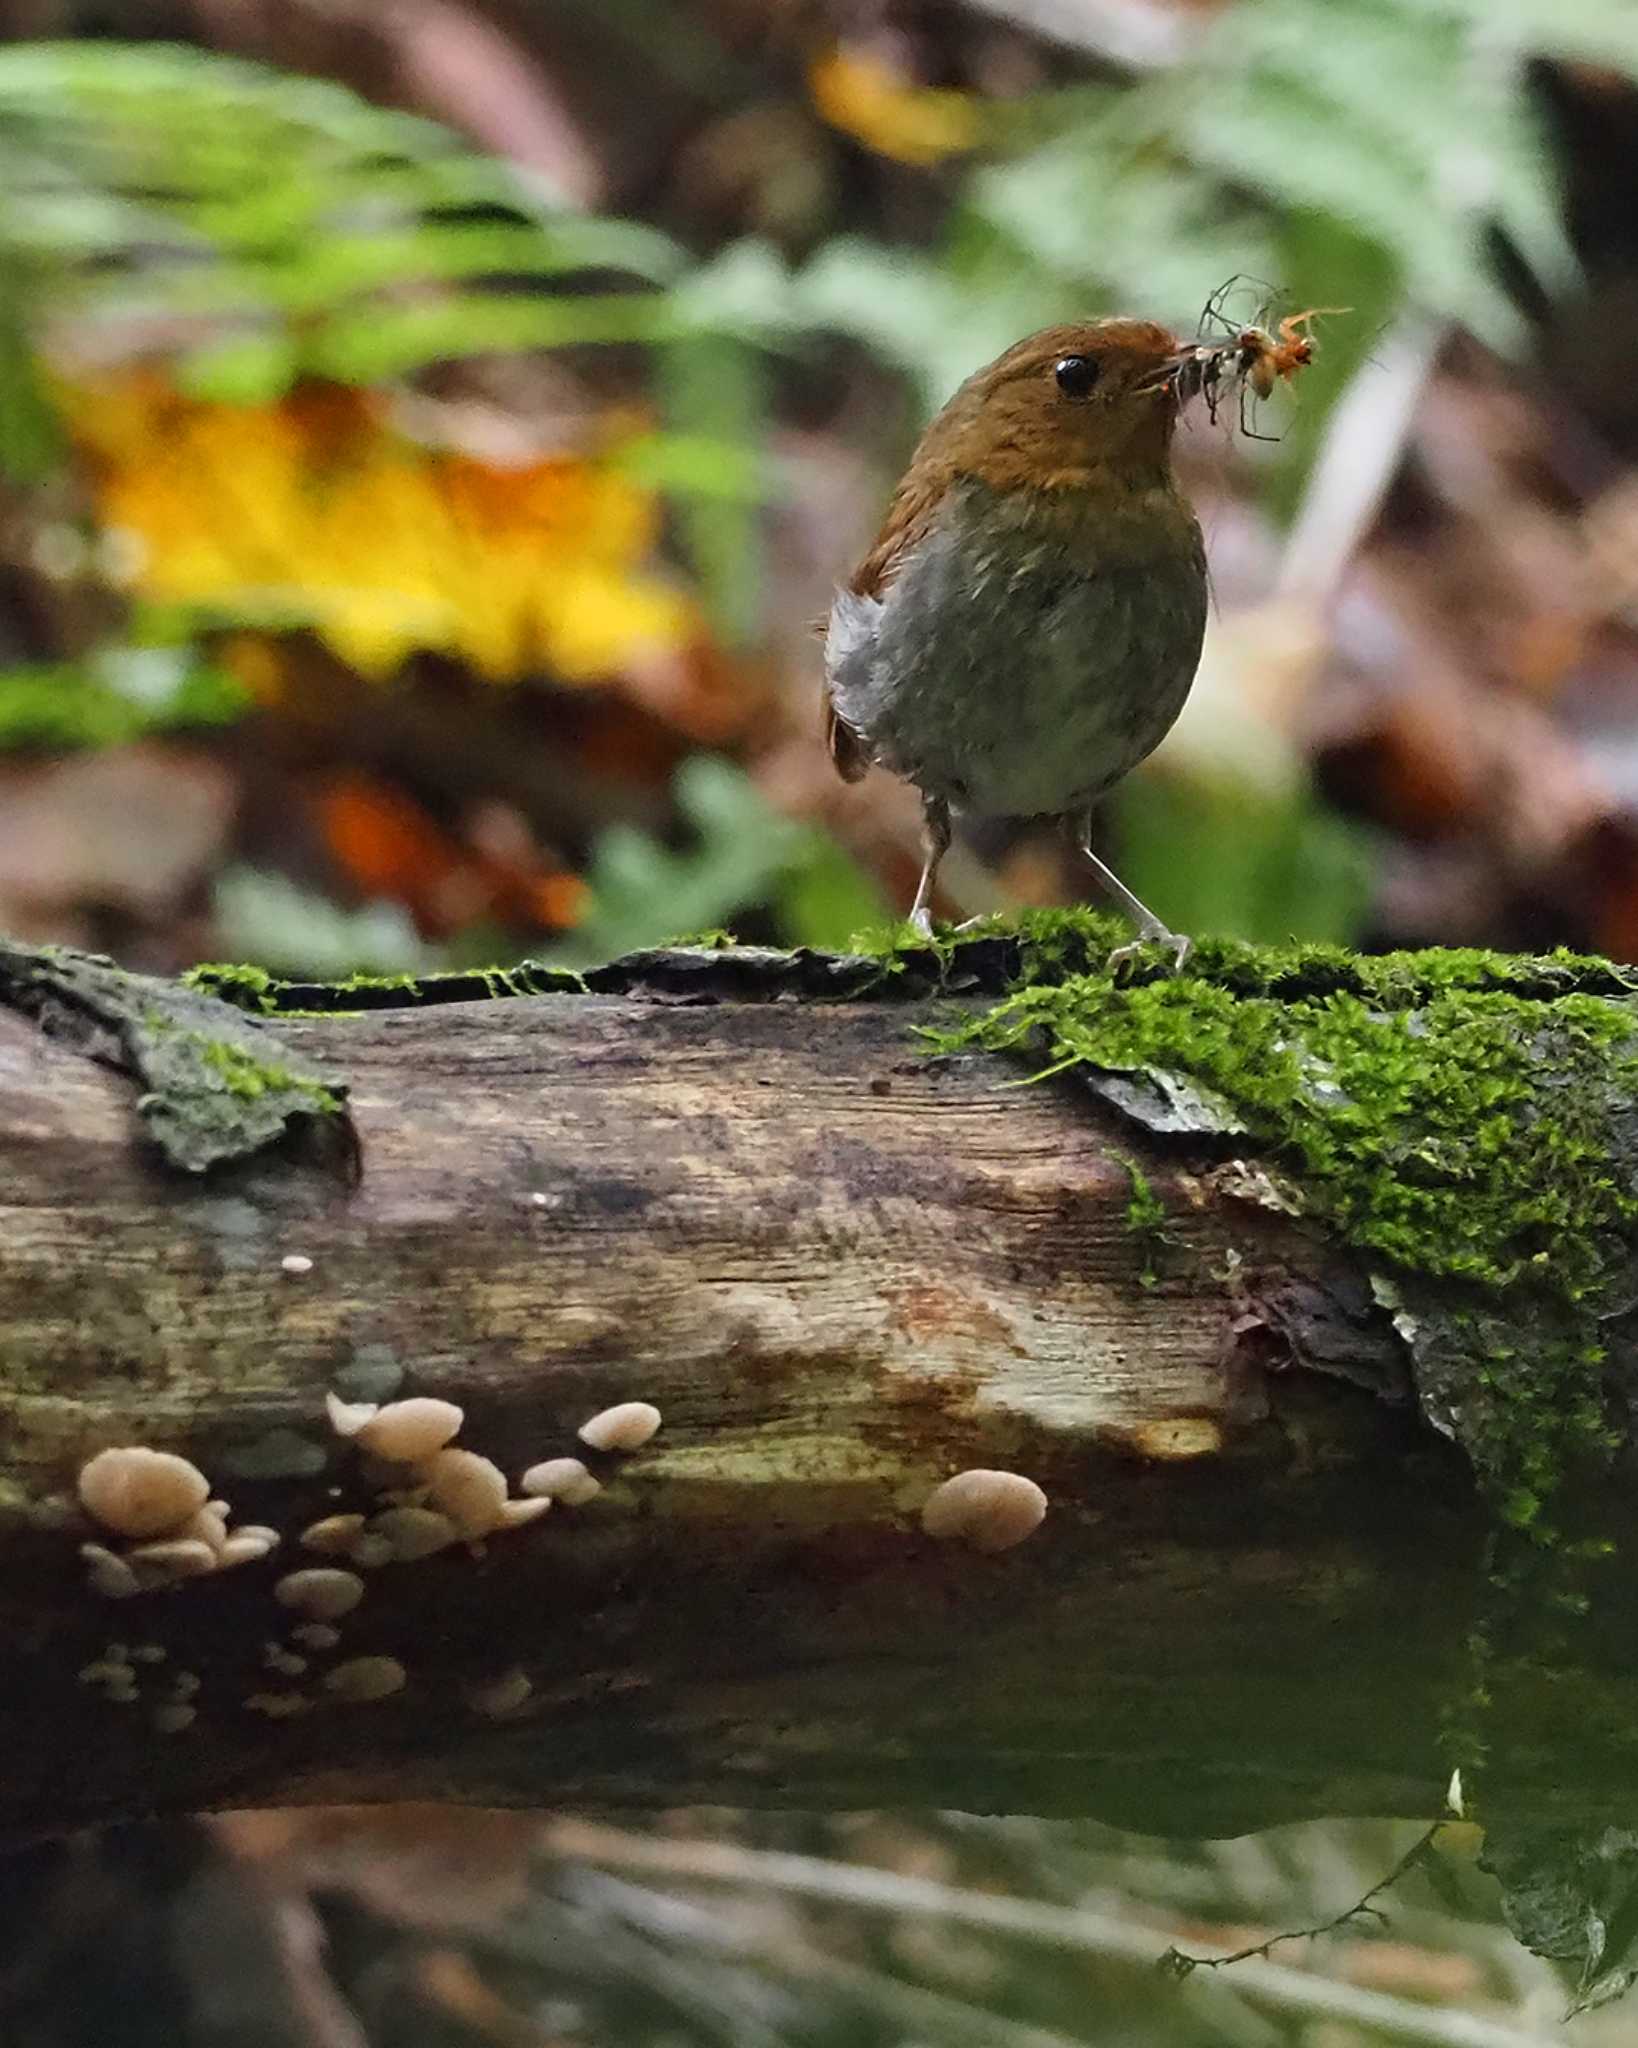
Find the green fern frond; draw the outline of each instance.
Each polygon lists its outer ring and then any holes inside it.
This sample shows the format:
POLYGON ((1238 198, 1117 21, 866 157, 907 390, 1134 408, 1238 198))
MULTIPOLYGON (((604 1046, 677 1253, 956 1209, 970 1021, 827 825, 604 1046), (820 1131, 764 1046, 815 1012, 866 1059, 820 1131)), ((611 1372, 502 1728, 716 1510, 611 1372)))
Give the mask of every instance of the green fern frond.
POLYGON ((1460 320, 1502 347, 1516 339, 1516 318, 1491 265, 1487 237, 1499 230, 1549 293, 1563 289, 1573 273, 1552 160, 1525 89, 1525 61, 1534 54, 1591 55, 1638 72, 1638 17, 1624 0, 1325 0, 1246 0, 1222 13, 1187 66, 1068 121, 1059 136, 977 181, 975 202, 1043 264, 1130 292, 1138 275, 1146 282, 1141 303, 1184 319, 1221 277, 1225 249, 1243 250, 1236 267, 1273 276, 1270 248, 1284 212, 1327 217, 1383 254, 1406 291, 1431 312, 1460 320))
POLYGON ((368 104, 343 87, 180 46, 41 42, 0 49, 0 256, 22 268, 43 305, 155 328, 180 346, 193 386, 240 399, 272 397, 297 375, 314 372, 359 381, 486 349, 647 337, 668 322, 663 291, 553 289, 561 281, 600 272, 649 287, 670 285, 683 271, 684 256, 665 235, 636 223, 587 218, 555 204, 536 178, 469 149, 436 123, 368 104))

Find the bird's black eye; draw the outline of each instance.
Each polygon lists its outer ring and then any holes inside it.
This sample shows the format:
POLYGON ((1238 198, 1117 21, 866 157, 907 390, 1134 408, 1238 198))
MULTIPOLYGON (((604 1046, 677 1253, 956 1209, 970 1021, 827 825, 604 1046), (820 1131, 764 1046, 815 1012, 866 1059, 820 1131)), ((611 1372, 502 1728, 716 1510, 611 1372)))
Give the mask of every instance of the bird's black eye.
POLYGON ((1083 399, 1090 395, 1098 381, 1101 366, 1096 358, 1071 354, 1056 361, 1054 376, 1059 389, 1069 399, 1083 399))

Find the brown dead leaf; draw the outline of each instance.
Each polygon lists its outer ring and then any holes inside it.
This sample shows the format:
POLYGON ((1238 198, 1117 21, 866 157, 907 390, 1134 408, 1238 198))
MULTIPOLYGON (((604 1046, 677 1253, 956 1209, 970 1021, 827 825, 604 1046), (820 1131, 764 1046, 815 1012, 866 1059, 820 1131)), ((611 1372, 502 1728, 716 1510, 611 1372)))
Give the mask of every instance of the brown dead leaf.
POLYGON ((156 742, 147 742, 42 764, 8 764, 0 776, 0 922, 13 931, 39 929, 41 920, 83 908, 116 910, 150 922, 174 912, 217 864, 227 844, 238 802, 238 780, 230 769, 200 749, 156 742))

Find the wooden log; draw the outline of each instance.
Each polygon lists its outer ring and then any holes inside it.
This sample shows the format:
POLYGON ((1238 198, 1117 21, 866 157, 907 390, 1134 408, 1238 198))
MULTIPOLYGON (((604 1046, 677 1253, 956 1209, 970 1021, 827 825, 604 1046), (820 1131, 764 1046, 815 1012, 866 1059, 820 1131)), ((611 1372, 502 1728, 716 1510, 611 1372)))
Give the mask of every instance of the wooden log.
MULTIPOLYGON (((231 1094, 258 1060, 294 1103, 291 1134, 179 1170, 137 1116, 124 1011, 170 1031, 149 986, 14 954, 0 986, 0 1829, 50 1831, 151 1811, 416 1798, 487 1803, 936 1805, 1096 1814, 1154 1831, 1221 1833, 1317 1812, 1435 1812, 1474 1684, 1470 1637, 1494 1607, 1492 1522, 1463 1456, 1418 1406, 1413 1346, 1373 1292, 1371 1262, 1317 1222, 1288 1214, 1251 1141, 1173 1130, 1159 1135, 1067 1078, 1016 1089, 1017 1068, 992 1054, 930 1055, 915 1027, 949 1017, 853 963, 660 955, 600 978, 607 992, 307 991, 303 1007, 402 1003, 336 1015, 280 1016, 275 1057, 256 1025, 192 996, 241 1051, 223 1065, 231 1094), (329 1644, 294 1635, 279 1581, 298 1567, 354 1567, 303 1548, 302 1533, 327 1517, 373 1513, 418 1476, 370 1465, 325 1404, 429 1394, 464 1413, 458 1443, 519 1477, 540 1459, 580 1455, 604 1485, 595 1499, 417 1560, 358 1569, 364 1595, 329 1644), (88 1585, 80 1544, 97 1535, 74 1498, 83 1463, 108 1445, 184 1453, 232 1510, 279 1532, 273 1555, 120 1600, 88 1585), (973 1467, 1025 1475, 1045 1491, 1045 1523, 1014 1549, 931 1539, 921 1512, 935 1487, 973 1467), (643 1449, 591 1452, 576 1437, 597 1411, 653 1403, 664 1425, 643 1449), (403 1687, 371 1700, 328 1675, 358 1659, 394 1659, 403 1687), (335 1120, 300 1093, 344 1083, 357 1151, 324 1136, 335 1120)), ((1496 1781, 1529 1812, 1566 1817, 1630 1788, 1637 1695, 1626 1641, 1560 1622, 1490 1644, 1484 1733, 1496 1781), (1578 1722, 1573 1788, 1563 1781, 1565 1680, 1578 1722)))

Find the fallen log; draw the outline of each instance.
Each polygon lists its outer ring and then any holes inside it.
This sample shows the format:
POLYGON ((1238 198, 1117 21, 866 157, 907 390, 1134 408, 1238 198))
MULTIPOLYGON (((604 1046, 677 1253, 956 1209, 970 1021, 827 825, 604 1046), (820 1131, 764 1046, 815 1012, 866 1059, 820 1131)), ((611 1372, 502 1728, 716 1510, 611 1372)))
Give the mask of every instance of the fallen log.
POLYGON ((1635 1789, 1631 1576, 1598 1555, 1624 1533, 1632 1392, 1628 992, 1603 964, 1435 954, 1386 963, 1216 947, 1178 984, 1102 977, 1103 927, 1086 920, 870 959, 677 948, 576 978, 545 970, 324 990, 207 973, 183 990, 63 953, 0 955, 0 1142, 6 1206, 0 1273, 0 1827, 15 1837, 161 1810, 416 1798, 499 1804, 923 1805, 1095 1814, 1154 1832, 1221 1833, 1314 1813, 1436 1813, 1454 1762, 1527 1818, 1574 1824, 1635 1789), (364 1412, 413 1395, 459 1406, 458 1448, 500 1466, 515 1507, 526 1468, 578 1456, 602 1491, 514 1526, 468 1521, 425 1556, 382 1513, 443 1514, 426 1472, 361 1450, 364 1412), (118 1445, 185 1455, 227 1504, 227 1529, 274 1531, 277 1548, 147 1562, 77 1498, 86 1462, 118 1445), (1021 1474, 1045 1493, 1042 1525, 1003 1552, 928 1535, 922 1513, 943 1481, 971 1469, 1021 1474), (1394 1174, 1359 1192, 1368 1072, 1335 1020, 1392 1041, 1394 1174), (579 1426, 625 1401, 653 1403, 664 1422, 640 1449, 589 1449, 579 1426), (288 1584, 313 1569, 360 1584, 351 1608, 288 1584), (1010 1087, 1046 1057, 1074 1062, 1052 1079, 1010 1087))

